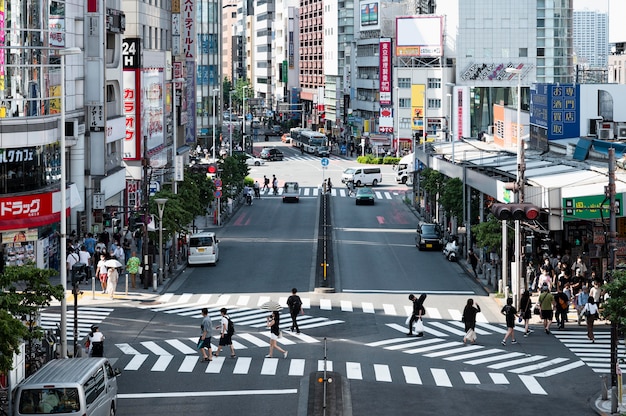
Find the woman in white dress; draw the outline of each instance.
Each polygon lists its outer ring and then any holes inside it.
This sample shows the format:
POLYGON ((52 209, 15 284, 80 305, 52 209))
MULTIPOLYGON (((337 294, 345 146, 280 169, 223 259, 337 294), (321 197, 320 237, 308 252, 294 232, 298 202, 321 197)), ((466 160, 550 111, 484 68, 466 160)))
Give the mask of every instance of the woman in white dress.
POLYGON ((116 268, 110 267, 107 272, 108 276, 107 283, 107 289, 106 287, 107 292, 110 296, 111 299, 113 299, 117 284, 119 276, 116 268))

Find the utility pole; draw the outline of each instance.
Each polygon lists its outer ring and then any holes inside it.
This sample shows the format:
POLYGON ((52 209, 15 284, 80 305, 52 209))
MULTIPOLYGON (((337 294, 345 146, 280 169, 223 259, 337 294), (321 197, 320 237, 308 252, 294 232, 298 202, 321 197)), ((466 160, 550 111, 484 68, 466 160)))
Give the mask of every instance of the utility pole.
MULTIPOLYGON (((616 211, 617 207, 615 198, 616 194, 615 181, 615 149, 611 147, 608 151, 608 158, 609 166, 608 170, 609 174, 608 194, 610 201, 609 230, 609 258, 610 266, 613 272, 615 271, 616 237, 616 211)), ((610 355, 611 393, 611 414, 617 414, 618 408, 618 404, 617 391, 618 393, 617 381, 618 329, 615 318, 611 323, 610 355)))
POLYGON ((143 178, 144 182, 142 199, 143 211, 144 212, 143 219, 143 233, 142 237, 143 241, 142 246, 143 268, 143 274, 144 278, 143 283, 145 289, 149 288, 150 269, 148 241, 149 204, 149 163, 147 146, 148 148, 148 139, 147 135, 144 135, 143 152, 142 162, 143 168, 143 178))

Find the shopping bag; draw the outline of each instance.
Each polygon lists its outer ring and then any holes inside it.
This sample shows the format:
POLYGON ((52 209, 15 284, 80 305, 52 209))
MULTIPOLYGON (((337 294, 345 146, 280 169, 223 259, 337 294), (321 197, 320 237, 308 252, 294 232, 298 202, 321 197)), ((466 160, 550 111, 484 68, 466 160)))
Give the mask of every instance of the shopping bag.
POLYGON ((409 316, 407 316, 405 323, 405 325, 409 325, 410 320, 411 316, 410 314, 409 316))
POLYGON ((472 329, 470 328, 467 332, 465 336, 465 340, 470 342, 474 342, 476 339, 476 332, 472 329))
POLYGON ((414 331, 419 334, 424 332, 424 325, 422 319, 419 319, 415 322, 414 327, 414 331))

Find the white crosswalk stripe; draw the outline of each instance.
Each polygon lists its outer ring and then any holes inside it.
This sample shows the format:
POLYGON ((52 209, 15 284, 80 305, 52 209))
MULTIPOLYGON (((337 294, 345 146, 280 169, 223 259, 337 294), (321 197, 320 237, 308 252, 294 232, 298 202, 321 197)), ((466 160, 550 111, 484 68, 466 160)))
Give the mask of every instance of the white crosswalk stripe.
MULTIPOLYGON (((601 329, 596 326, 594 332, 595 343, 587 338, 587 333, 585 327, 581 327, 575 330, 553 331, 554 336, 558 339, 585 364, 590 367, 595 373, 602 374, 610 374, 610 331, 606 329, 601 329)), ((618 343, 618 356, 623 356, 626 352, 626 348, 623 343, 618 343)))
MULTIPOLYGON (((77 308, 77 316, 78 338, 80 340, 86 336, 91 330, 91 326, 95 324, 99 324, 107 318, 114 309, 113 308, 97 307, 81 307, 83 306, 77 308)), ((56 330, 61 320, 60 312, 50 312, 47 310, 43 310, 40 315, 41 323, 41 327, 45 330, 56 330)), ((73 323, 67 323, 67 340, 74 342, 74 332, 73 323)), ((68 321, 73 322, 73 312, 68 313, 68 321)))
MULTIPOLYGON (((374 189, 374 194, 376 200, 391 200, 395 198, 403 198, 406 192, 391 190, 374 189)), ((300 198, 317 198, 321 193, 320 187, 300 187, 300 198)), ((351 198, 346 187, 334 187, 329 194, 333 197, 342 198, 351 198)), ((279 187, 278 193, 274 194, 273 190, 267 191, 261 191, 261 198, 281 198, 283 193, 283 188, 279 187)))

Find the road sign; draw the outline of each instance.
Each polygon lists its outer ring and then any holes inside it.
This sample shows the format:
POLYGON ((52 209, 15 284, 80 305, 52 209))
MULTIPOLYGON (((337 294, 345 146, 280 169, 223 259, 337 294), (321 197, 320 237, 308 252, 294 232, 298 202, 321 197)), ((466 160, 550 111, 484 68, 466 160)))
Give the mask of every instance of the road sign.
POLYGON ((216 187, 220 187, 222 186, 222 182, 221 179, 216 179, 214 182, 216 187))
POLYGON ((222 194, 222 191, 220 190, 216 190, 215 194, 214 194, 216 198, 221 198, 222 194))
POLYGON ((324 157, 322 158, 321 159, 321 164, 323 167, 327 167, 329 164, 329 158, 324 157))

